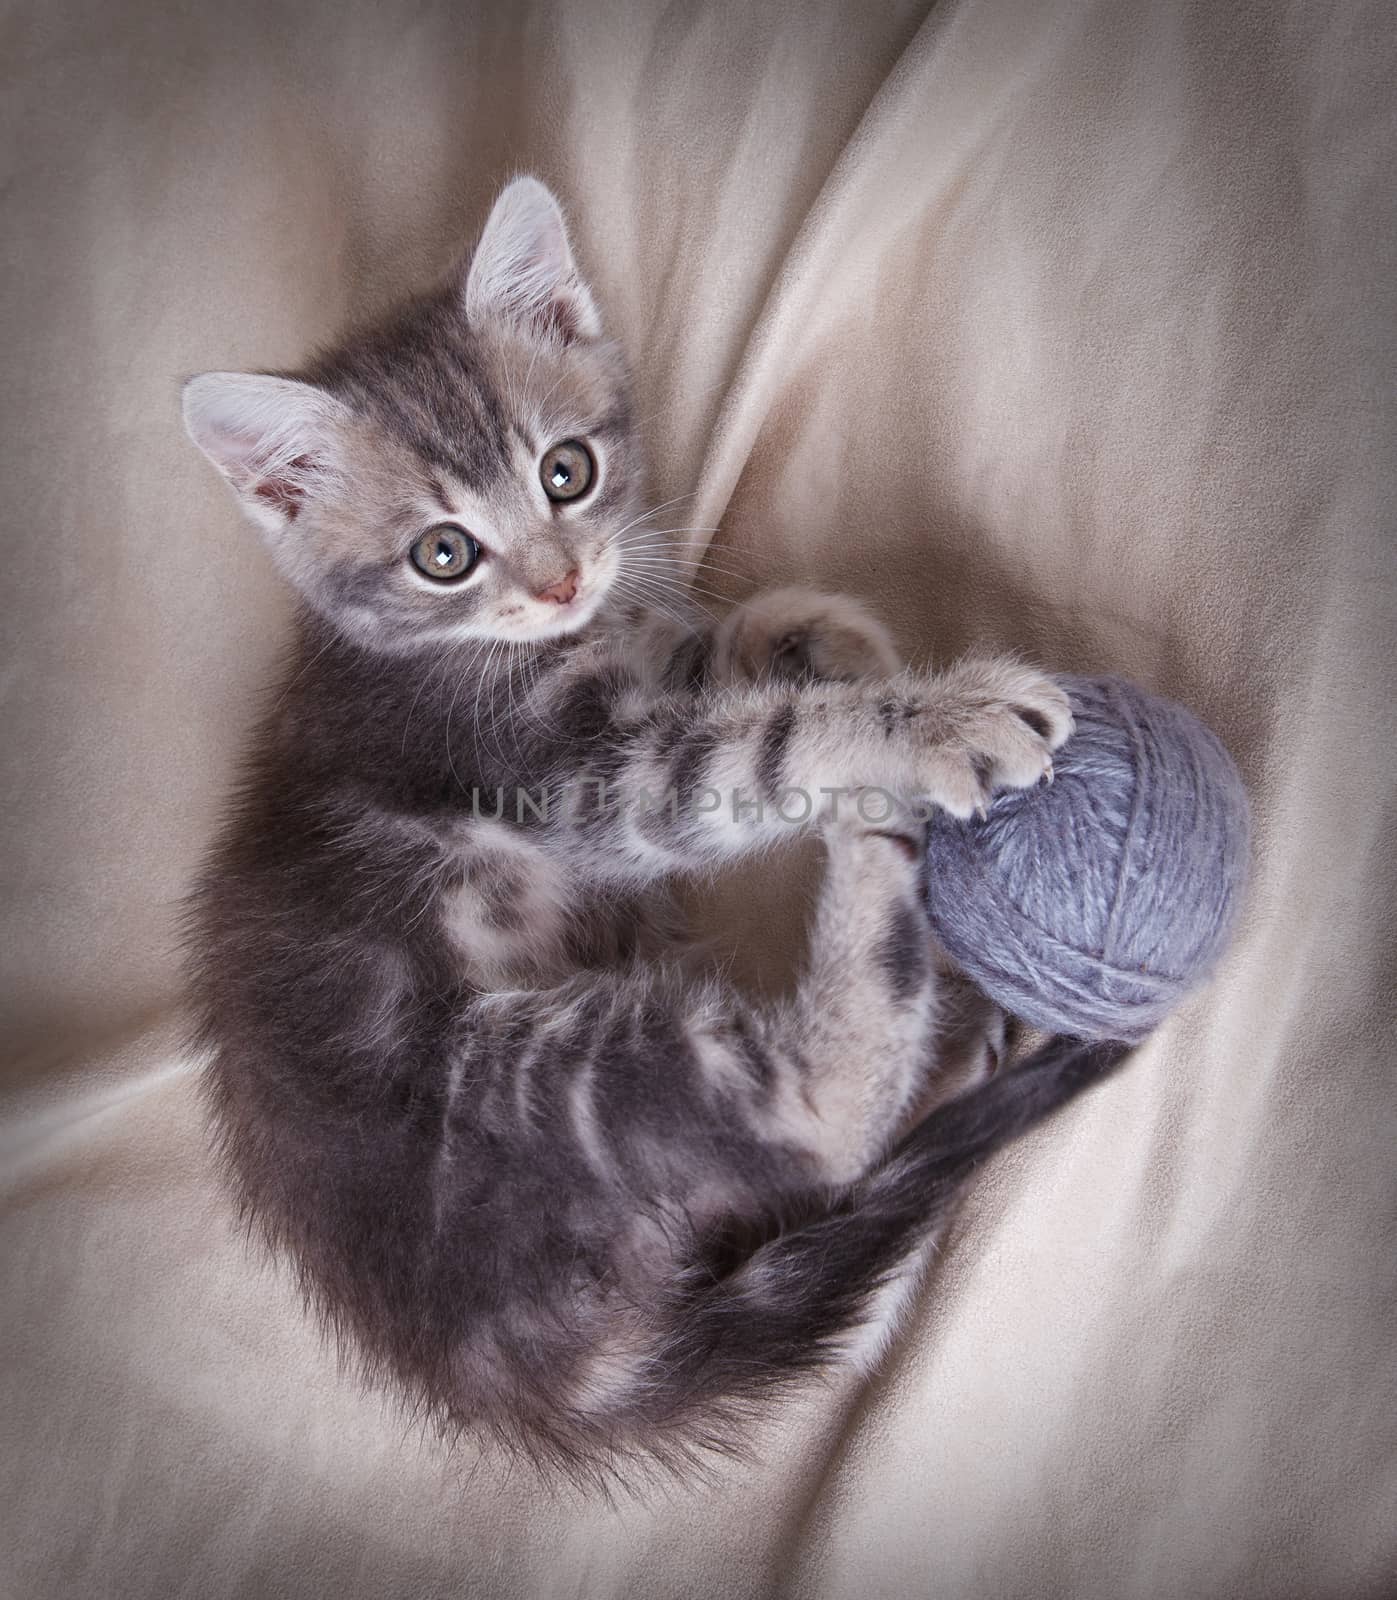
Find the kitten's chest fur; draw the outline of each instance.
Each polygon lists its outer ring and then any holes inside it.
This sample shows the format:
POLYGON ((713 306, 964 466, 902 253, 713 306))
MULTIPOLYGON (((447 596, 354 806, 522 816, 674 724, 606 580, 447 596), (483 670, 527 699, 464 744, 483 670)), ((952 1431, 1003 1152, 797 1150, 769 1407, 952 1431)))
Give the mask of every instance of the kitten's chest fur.
POLYGON ((661 690, 662 661, 651 643, 597 629, 582 638, 513 662, 476 665, 468 658, 448 670, 399 666, 370 685, 355 680, 360 667, 322 656, 313 662, 314 684, 290 714, 289 741, 304 744, 306 720, 315 722, 325 742, 324 782, 331 791, 352 796, 376 821, 366 835, 385 872, 427 883, 426 901, 410 921, 411 941, 436 938, 455 976, 476 991, 552 988, 578 972, 652 962, 676 953, 683 930, 668 889, 610 890, 586 865, 551 846, 539 812, 597 799, 589 764, 599 679, 621 688, 638 707, 661 690))

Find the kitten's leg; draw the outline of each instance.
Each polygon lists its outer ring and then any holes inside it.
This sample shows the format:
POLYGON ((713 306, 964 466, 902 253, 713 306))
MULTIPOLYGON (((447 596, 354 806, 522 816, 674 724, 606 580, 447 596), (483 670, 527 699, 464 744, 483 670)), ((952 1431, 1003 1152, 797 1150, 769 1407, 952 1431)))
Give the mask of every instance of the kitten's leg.
POLYGON ((952 966, 933 948, 932 957, 936 975, 938 1017, 934 1050, 923 1086, 899 1129, 899 1137, 939 1106, 982 1085, 999 1072, 1011 1051, 1010 1023, 1006 1013, 952 966))
POLYGON ((479 998, 462 1019, 462 1039, 483 1076, 486 1062, 499 1063, 501 1104, 514 1107, 525 1128, 571 1128, 578 1150, 600 1179, 630 1171, 640 1189, 694 1206, 727 1208, 740 1190, 778 1209, 781 1192, 809 1193, 812 1185, 845 1183, 869 1171, 918 1105, 934 1062, 940 976, 919 891, 918 838, 843 824, 827 829, 828 856, 807 966, 791 1000, 757 1006, 721 982, 686 979, 676 967, 597 973, 556 990, 501 991, 479 998))
MULTIPOLYGON (((892 678, 903 666, 889 631, 865 604, 848 596, 792 586, 763 591, 731 612, 718 631, 712 645, 712 676, 718 682, 770 679, 790 681, 854 681, 892 678)), ((919 1081, 915 1099, 905 1114, 903 1131, 947 1100, 978 1085, 996 1071, 1005 1051, 1005 1015, 939 955, 933 944, 932 953, 936 964, 934 1049, 917 1049, 914 1075, 919 1081)), ((831 864, 814 944, 820 977, 811 980, 816 995, 826 986, 826 974, 851 970, 846 951, 848 935, 866 913, 861 894, 866 883, 878 898, 877 880, 848 872, 847 860, 863 855, 855 840, 856 830, 838 829, 828 832, 831 864)), ((921 831, 909 821, 909 839, 921 831)), ((875 904, 871 912, 876 922, 883 914, 875 904)), ((868 992, 877 999, 876 985, 868 992)))
MULTIPOLYGON (((916 886, 893 906, 911 902, 905 921, 899 908, 908 972, 921 960, 921 946, 930 946, 937 976, 929 987, 934 1017, 922 1028, 919 1016, 893 1008, 881 982, 887 973, 871 969, 863 954, 886 935, 889 913, 886 852, 877 846, 869 853, 857 829, 845 826, 828 829, 829 866, 812 941, 812 963, 802 991, 808 1028, 826 1035, 830 1013, 819 1001, 847 979, 855 988, 854 1015, 861 1007, 871 1019, 881 1007, 904 1037, 905 1051, 894 1041, 878 1039, 879 1060, 871 1061, 857 1031, 830 1055, 855 1077, 848 1090, 870 1087, 881 1110, 895 1123, 909 1073, 915 1092, 902 1113, 900 1133, 942 1103, 993 1075, 1004 1051, 1004 1014, 939 958, 920 913, 920 895, 916 886)), ((861 601, 800 586, 762 591, 729 614, 712 641, 711 676, 721 683, 762 680, 851 682, 894 677, 903 666, 888 630, 861 601)), ((909 818, 906 837, 913 841, 921 831, 909 818)))
POLYGON ((939 985, 932 940, 919 889, 920 829, 908 823, 901 833, 841 823, 826 830, 828 860, 811 938, 809 964, 797 990, 791 1022, 805 1074, 803 1085, 826 1173, 836 1183, 858 1177, 872 1165, 924 1099, 934 1056, 939 1018, 939 985))
POLYGON ((1012 661, 964 661, 940 674, 906 673, 890 683, 768 683, 651 699, 604 662, 571 664, 569 682, 553 689, 553 722, 569 736, 553 753, 562 786, 572 783, 572 803, 556 817, 550 843, 597 877, 645 881, 734 859, 792 837, 792 829, 854 812, 876 827, 901 797, 924 798, 962 817, 984 806, 995 787, 1028 787, 1051 772, 1051 753, 1072 730, 1069 702, 1061 688, 1043 674, 1012 661))

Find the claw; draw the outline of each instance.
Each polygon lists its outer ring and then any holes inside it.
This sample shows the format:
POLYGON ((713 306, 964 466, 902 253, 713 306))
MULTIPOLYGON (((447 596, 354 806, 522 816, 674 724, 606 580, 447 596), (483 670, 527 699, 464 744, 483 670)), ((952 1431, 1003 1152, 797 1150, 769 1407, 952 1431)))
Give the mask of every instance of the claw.
POLYGON ((1050 759, 1047 763, 1042 776, 1042 781, 1047 785, 1051 786, 1055 780, 1055 773, 1053 764, 1050 759))
POLYGON ((983 802, 976 806, 975 811, 975 815, 980 822, 986 822, 988 818, 988 813, 986 807, 983 802))

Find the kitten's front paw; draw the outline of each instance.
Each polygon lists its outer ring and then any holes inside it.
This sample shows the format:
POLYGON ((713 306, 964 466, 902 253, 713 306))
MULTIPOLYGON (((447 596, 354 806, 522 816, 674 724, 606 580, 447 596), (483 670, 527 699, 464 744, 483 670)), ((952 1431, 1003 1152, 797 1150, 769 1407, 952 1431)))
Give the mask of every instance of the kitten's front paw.
POLYGON ((732 683, 768 678, 795 681, 819 680, 843 682, 894 677, 901 669, 901 661, 889 632, 865 605, 846 596, 826 594, 800 587, 786 587, 762 592, 734 610, 724 622, 716 637, 712 670, 718 682, 732 683))
POLYGON ((1073 721, 1067 693, 1048 675, 1011 660, 972 660, 959 663, 933 680, 925 703, 915 714, 927 741, 920 786, 928 798, 959 818, 983 812, 997 788, 1027 788, 1052 775, 1052 754, 1072 733, 1073 721))

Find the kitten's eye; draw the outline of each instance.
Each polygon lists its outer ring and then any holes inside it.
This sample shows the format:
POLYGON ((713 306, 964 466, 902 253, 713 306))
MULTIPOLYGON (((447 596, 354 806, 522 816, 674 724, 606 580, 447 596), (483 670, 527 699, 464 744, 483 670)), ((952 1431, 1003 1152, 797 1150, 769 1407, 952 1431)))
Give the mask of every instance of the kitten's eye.
POLYGON ((431 528, 414 543, 409 554, 414 566, 427 577, 439 582, 450 583, 466 577, 478 563, 482 554, 481 547, 473 537, 454 524, 442 523, 431 528))
POLYGON ((545 452, 540 463, 540 476, 544 490, 550 499, 560 502, 577 500, 587 493, 592 486, 595 475, 595 464, 589 449, 582 441, 573 439, 556 443, 545 452))

